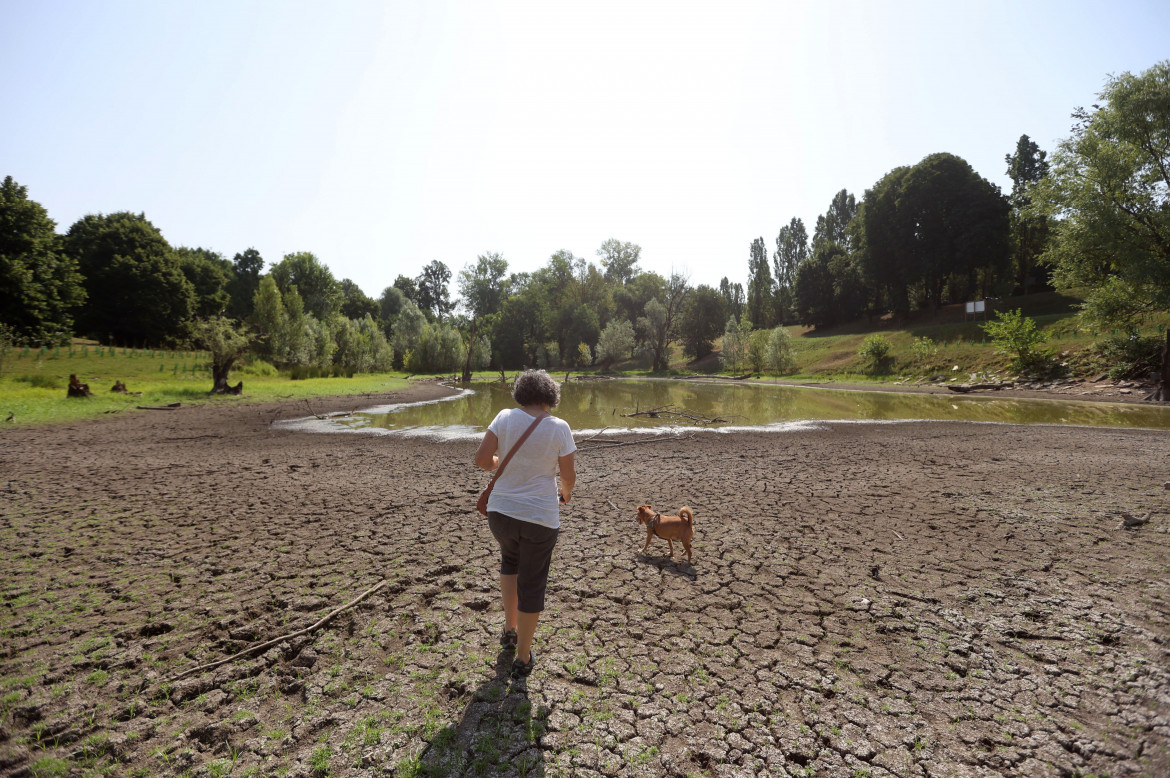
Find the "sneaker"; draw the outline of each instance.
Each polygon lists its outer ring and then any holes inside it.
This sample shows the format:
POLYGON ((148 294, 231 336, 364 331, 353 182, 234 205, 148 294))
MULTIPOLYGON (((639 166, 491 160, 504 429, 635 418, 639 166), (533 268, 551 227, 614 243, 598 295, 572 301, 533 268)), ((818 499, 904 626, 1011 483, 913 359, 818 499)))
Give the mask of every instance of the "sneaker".
POLYGON ((513 661, 511 672, 512 679, 518 679, 526 677, 531 673, 537 660, 536 655, 534 651, 530 651, 530 658, 528 662, 521 662, 518 658, 513 661))
POLYGON ((503 650, 508 651, 515 650, 518 640, 517 631, 514 629, 505 629, 500 638, 500 644, 503 650))

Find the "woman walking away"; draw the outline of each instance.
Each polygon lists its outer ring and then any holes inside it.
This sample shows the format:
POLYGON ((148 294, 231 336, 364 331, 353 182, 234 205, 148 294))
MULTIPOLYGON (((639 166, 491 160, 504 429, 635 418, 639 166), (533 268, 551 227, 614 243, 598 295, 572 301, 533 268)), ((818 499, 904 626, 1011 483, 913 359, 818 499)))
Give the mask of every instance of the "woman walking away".
POLYGON ((486 470, 495 470, 502 458, 514 453, 492 488, 487 504, 489 526, 501 549, 500 584, 505 623, 500 640, 503 649, 516 651, 511 671, 513 679, 528 676, 537 661, 532 645, 539 616, 543 609, 548 573, 560 526, 559 503, 569 503, 575 483, 574 453, 576 448, 568 423, 548 413, 560 403, 560 388, 544 370, 527 370, 515 380, 512 397, 519 407, 501 411, 490 424, 475 455, 475 464, 486 470), (556 476, 559 468, 560 486, 558 491, 556 476))

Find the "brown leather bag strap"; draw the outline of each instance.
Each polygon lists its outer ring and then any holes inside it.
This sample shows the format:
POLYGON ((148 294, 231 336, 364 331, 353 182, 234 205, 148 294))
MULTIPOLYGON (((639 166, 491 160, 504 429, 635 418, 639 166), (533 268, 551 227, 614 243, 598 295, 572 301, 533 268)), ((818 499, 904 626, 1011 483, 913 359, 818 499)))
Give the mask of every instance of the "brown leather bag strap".
POLYGON ((515 445, 511 447, 505 457, 499 464, 494 475, 489 483, 489 489, 502 474, 506 466, 512 457, 544 418, 548 417, 551 414, 545 413, 535 419, 518 440, 515 445))

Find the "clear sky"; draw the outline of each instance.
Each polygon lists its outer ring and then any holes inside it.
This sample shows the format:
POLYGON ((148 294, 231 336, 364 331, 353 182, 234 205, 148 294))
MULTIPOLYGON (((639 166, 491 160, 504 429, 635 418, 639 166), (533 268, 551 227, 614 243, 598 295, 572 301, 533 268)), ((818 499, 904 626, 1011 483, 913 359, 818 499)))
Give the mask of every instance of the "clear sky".
POLYGON ((842 187, 860 197, 886 172, 935 152, 955 153, 1008 192, 1005 159, 1025 133, 1050 153, 1069 132, 1073 108, 1093 104, 1108 75, 1142 71, 1170 56, 1170 1, 1009 0, 689 2, 674 0, 591 2, 204 0, 0 0, 0 177, 11 175, 46 207, 62 233, 85 213, 144 212, 174 246, 202 246, 228 257, 254 246, 270 264, 290 252, 309 251, 374 298, 400 274, 414 277, 434 258, 456 273, 483 252, 500 252, 514 272, 535 270, 560 248, 595 262, 598 246, 609 237, 642 245, 642 270, 686 272, 693 283, 746 282, 750 242, 762 236, 772 251, 779 228, 799 216, 810 230, 842 187))

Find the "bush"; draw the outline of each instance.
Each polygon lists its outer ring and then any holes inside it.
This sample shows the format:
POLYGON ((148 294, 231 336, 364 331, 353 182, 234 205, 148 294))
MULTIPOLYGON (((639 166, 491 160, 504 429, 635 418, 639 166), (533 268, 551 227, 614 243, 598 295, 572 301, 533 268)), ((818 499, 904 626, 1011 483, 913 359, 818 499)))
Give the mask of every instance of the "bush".
POLYGON ((883 335, 870 335, 865 339, 858 355, 868 361, 871 369, 876 370, 882 367, 887 360, 892 347, 889 341, 883 335))
POLYGON ((915 339, 912 346, 912 352, 916 360, 924 365, 928 366, 932 365, 937 358, 939 353, 939 345, 929 337, 924 336, 915 339))
POLYGON ((279 375, 278 369, 270 363, 258 358, 252 358, 243 364, 237 371, 239 373, 252 376, 265 377, 275 377, 279 375))
POLYGON ((1038 329, 1035 320, 1023 317, 1021 309, 1006 312, 996 312, 996 320, 979 325, 992 340, 998 351, 1014 357, 1010 368, 1019 371, 1044 372, 1051 358, 1047 352, 1039 348, 1040 344, 1047 340, 1047 334, 1038 329))
POLYGON ((36 374, 34 375, 21 375, 16 377, 15 380, 26 383, 35 388, 54 389, 58 389, 61 385, 56 377, 47 375, 36 374))
POLYGON ((751 371, 757 375, 762 374, 767 363, 767 348, 771 330, 758 330, 751 333, 748 339, 747 358, 751 371))
POLYGON ((768 337, 765 354, 765 362, 769 371, 776 374, 782 374, 792 372, 796 367, 796 362, 792 348, 791 339, 787 331, 782 327, 777 327, 771 331, 768 337))
POLYGON ((1161 372, 1161 352, 1164 340, 1159 336, 1142 337, 1137 329, 1131 329, 1123 333, 1118 332, 1094 344, 1093 349, 1109 364, 1106 371, 1112 379, 1121 379, 1146 378, 1150 373, 1161 372))

